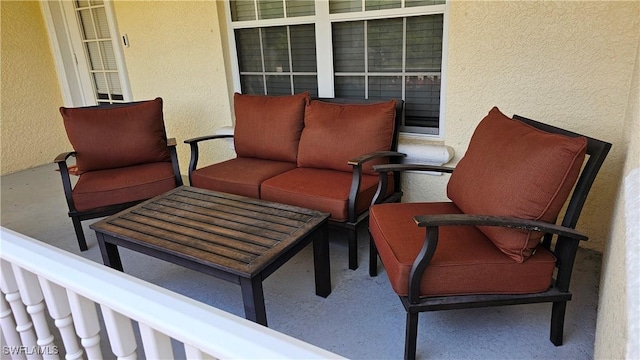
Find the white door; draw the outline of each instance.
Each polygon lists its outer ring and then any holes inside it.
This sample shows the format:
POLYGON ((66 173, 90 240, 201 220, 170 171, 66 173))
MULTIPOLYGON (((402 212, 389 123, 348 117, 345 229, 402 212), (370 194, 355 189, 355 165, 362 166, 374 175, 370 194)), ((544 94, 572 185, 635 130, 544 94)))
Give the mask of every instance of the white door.
POLYGON ((102 0, 58 0, 56 1, 41 1, 44 11, 64 94, 66 106, 84 106, 109 103, 127 102, 133 100, 130 91, 116 22, 111 2, 102 0))

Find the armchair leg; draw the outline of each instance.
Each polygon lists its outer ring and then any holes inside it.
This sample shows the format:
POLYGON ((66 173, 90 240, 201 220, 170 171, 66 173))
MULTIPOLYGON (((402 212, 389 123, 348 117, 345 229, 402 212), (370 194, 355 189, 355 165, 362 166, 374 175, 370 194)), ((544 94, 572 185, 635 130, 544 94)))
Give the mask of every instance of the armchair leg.
POLYGON ((405 360, 415 360, 416 356, 418 317, 419 313, 415 313, 407 311, 406 324, 405 352, 404 356, 405 360))
POLYGON ((369 241, 369 273, 370 277, 373 277, 377 276, 377 261, 378 255, 376 246, 374 240, 370 236, 369 241))
POLYGON ((561 346, 563 342, 563 331, 565 314, 566 306, 566 301, 561 302, 554 302, 552 306, 552 313, 550 335, 550 339, 552 343, 556 346, 561 346))
POLYGON ((355 229, 350 229, 348 232, 348 245, 349 269, 354 270, 358 268, 358 262, 357 239, 357 228, 355 229))
POLYGON ((79 245, 80 251, 84 251, 88 250, 88 248, 83 231, 82 224, 81 226, 81 221, 76 217, 72 217, 72 220, 77 239, 79 245))

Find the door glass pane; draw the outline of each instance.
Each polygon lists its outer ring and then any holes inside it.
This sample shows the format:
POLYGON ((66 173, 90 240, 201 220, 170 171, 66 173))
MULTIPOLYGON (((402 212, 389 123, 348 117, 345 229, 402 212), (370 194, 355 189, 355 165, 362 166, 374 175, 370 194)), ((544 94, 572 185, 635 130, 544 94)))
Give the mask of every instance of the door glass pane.
POLYGON ((99 39, 111 38, 110 34, 106 14, 104 7, 100 8, 94 9, 94 20, 96 25, 97 35, 99 39))
POLYGON ((96 35, 92 17, 91 10, 79 10, 79 19, 81 23, 81 28, 83 32, 84 38, 86 40, 96 39, 96 35))
POLYGON ((284 13, 283 4, 282 0, 258 0, 258 5, 259 19, 263 19, 284 18, 284 13))
POLYGON ((100 53, 98 42, 87 42, 86 44, 90 62, 91 70, 104 70, 102 62, 102 57, 100 53))
POLYGON ((405 111, 405 126, 419 126, 438 127, 439 112, 440 104, 440 88, 441 84, 439 76, 408 76, 406 80, 405 111))
POLYGON ((79 0, 75 1, 75 8, 79 8, 88 7, 89 5, 89 1, 85 0, 79 0))
POLYGON ((315 25, 299 25, 297 26, 291 26, 290 29, 291 53, 293 66, 293 71, 300 72, 317 72, 315 38, 315 25))
POLYGON ((113 48, 112 43, 109 39, 109 41, 99 41, 101 52, 102 58, 102 62, 104 69, 109 70, 117 70, 117 65, 113 48))
POLYGON ((93 77, 97 95, 97 98, 101 100, 108 99, 109 90, 107 85, 107 81, 106 74, 104 73, 92 73, 93 77))
POLYGON ((407 18, 407 44, 406 67, 407 71, 440 71, 441 67, 442 53, 443 19, 442 15, 424 16, 407 18))
POLYGON ((301 93, 305 91, 309 92, 311 97, 318 97, 318 87, 317 76, 307 75, 294 75, 294 93, 301 93))
POLYGON ((370 76, 368 80, 369 81, 368 88, 368 99, 402 99, 402 76, 370 76))
POLYGON ((264 56, 265 72, 286 72, 290 71, 289 64, 288 40, 286 27, 271 27, 262 29, 262 43, 264 51, 264 56))
POLYGON ((339 13, 358 12, 362 11, 362 0, 329 0, 330 13, 333 14, 339 13))
POLYGON ((398 72, 402 71, 403 26, 403 18, 392 19, 376 20, 367 22, 367 42, 369 71, 374 72, 398 72))
POLYGON ((264 95, 264 91, 263 76, 261 75, 242 75, 240 76, 242 92, 244 94, 260 94, 264 95))
POLYGON ((292 93, 291 84, 291 80, 290 76, 286 75, 269 75, 266 77, 267 87, 267 95, 291 95, 292 93))
POLYGON ((238 52, 238 57, 239 67, 241 72, 250 72, 263 71, 261 53, 259 29, 255 28, 250 29, 240 29, 236 30, 236 41, 238 52))
POLYGON ((313 0, 286 0, 287 17, 306 16, 315 15, 315 5, 313 0))
MULTIPOLYGON (((111 89, 112 96, 118 95, 122 95, 122 89, 120 83, 119 77, 117 73, 107 73, 107 78, 110 91, 111 89)), ((119 100, 123 100, 121 99, 116 99, 119 100)))
POLYGON ((365 87, 364 76, 335 76, 335 97, 353 98, 364 99, 365 97, 365 87))
POLYGON ((376 10, 396 8, 400 8, 401 4, 401 0, 369 0, 365 1, 365 10, 369 11, 372 10, 376 10))
POLYGON ((334 70, 337 72, 365 72, 364 31, 364 21, 357 21, 355 22, 333 23, 333 40, 334 70))

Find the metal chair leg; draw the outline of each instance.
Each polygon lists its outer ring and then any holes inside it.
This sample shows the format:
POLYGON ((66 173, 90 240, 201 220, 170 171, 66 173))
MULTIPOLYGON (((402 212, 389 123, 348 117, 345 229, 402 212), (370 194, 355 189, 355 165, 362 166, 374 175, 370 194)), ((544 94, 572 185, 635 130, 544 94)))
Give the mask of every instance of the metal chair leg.
POLYGON ((554 302, 552 306, 552 313, 550 335, 550 339, 552 343, 556 346, 561 346, 563 342, 563 331, 565 314, 566 306, 566 301, 561 302, 554 302))
POLYGON ((414 313, 407 311, 406 326, 405 350, 405 354, 404 358, 407 360, 415 360, 416 356, 418 317, 419 313, 414 313))
POLYGON ((378 255, 376 246, 374 241, 372 237, 370 237, 369 240, 369 273, 370 277, 374 277, 377 276, 377 269, 378 255))
POLYGON ((358 268, 358 261, 357 238, 357 228, 355 229, 349 229, 348 234, 348 249, 349 265, 349 269, 354 270, 358 268))
POLYGON ((80 251, 84 251, 88 250, 88 248, 83 231, 82 224, 81 226, 81 221, 76 217, 72 217, 72 220, 77 239, 79 245, 80 251))

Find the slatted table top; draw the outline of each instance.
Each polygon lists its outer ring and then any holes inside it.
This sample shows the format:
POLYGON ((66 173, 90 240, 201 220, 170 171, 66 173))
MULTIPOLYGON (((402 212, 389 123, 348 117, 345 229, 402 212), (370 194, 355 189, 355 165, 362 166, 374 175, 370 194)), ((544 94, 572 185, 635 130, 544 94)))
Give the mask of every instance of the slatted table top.
POLYGON ((312 231, 328 220, 329 214, 313 210, 234 195, 186 186, 182 186, 95 223, 90 226, 93 230, 154 250, 162 252, 243 277, 251 278, 260 272, 312 231))

